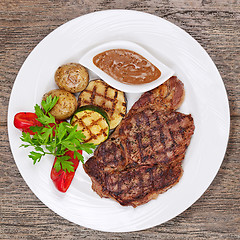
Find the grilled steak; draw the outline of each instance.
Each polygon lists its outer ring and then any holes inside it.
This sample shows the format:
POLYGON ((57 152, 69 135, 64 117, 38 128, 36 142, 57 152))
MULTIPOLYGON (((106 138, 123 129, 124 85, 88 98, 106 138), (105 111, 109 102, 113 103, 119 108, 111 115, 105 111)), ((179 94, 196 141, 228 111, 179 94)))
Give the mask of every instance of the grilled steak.
POLYGON ((182 82, 175 77, 173 77, 157 88, 143 94, 122 121, 110 138, 99 146, 92 157, 84 164, 84 169, 90 177, 92 181, 92 188, 102 197, 112 198, 125 206, 130 205, 134 207, 145 203, 155 198, 161 193, 165 191, 177 183, 181 177, 183 171, 181 166, 187 148, 190 143, 191 137, 194 131, 194 125, 192 116, 175 111, 182 103, 184 96, 184 90, 182 82))

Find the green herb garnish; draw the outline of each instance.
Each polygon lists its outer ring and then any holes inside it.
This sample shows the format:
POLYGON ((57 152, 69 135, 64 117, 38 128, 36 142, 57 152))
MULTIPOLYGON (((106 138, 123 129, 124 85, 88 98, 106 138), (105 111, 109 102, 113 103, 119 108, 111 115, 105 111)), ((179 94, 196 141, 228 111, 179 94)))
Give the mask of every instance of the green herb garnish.
POLYGON ((69 123, 64 121, 64 122, 57 123, 54 117, 49 112, 54 106, 58 102, 58 97, 54 97, 53 99, 51 95, 46 98, 46 100, 41 103, 43 110, 41 108, 37 103, 35 106, 35 112, 38 118, 37 119, 43 126, 31 126, 30 129, 36 134, 32 135, 28 132, 22 132, 22 136, 20 138, 24 143, 19 147, 27 147, 32 146, 34 149, 28 156, 32 159, 34 164, 42 159, 42 157, 48 154, 54 155, 57 159, 54 167, 58 173, 62 168, 64 171, 73 172, 74 170, 73 163, 67 160, 71 158, 63 154, 70 150, 74 152, 74 158, 78 158, 83 164, 84 162, 83 156, 77 151, 82 150, 88 153, 92 153, 95 145, 91 143, 84 143, 83 141, 85 137, 81 131, 77 131, 77 126, 73 126, 69 123))

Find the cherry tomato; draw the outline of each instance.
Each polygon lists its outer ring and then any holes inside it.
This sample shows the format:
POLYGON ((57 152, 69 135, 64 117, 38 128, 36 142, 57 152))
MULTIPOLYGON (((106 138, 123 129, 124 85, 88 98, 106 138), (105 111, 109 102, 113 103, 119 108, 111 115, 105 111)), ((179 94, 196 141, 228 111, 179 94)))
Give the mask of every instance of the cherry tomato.
POLYGON ((14 117, 14 126, 19 129, 25 132, 29 132, 32 135, 34 135, 34 132, 31 130, 30 129, 31 126, 42 126, 42 124, 38 121, 37 120, 37 115, 35 113, 27 112, 19 112, 21 113, 17 113, 14 117))
MULTIPOLYGON (((75 174, 75 172, 79 164, 79 161, 76 157, 74 160, 74 152, 72 151, 68 151, 64 154, 72 157, 67 161, 69 161, 73 162, 74 170, 74 172, 70 172, 70 174, 67 170, 66 172, 61 169, 59 172, 56 171, 54 167, 57 158, 55 158, 53 166, 51 171, 51 175, 50 175, 53 182, 57 189, 62 192, 66 192, 70 185, 72 181, 75 174)), ((81 154, 82 154, 82 150, 77 151, 81 154)))

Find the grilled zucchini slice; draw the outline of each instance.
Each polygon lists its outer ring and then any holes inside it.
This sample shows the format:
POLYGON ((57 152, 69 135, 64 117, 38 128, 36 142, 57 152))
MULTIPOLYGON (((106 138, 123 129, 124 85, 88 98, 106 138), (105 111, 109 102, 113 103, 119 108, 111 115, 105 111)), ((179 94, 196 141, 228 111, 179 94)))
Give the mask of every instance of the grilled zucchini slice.
POLYGON ((81 130, 85 136, 84 142, 91 143, 98 145, 107 139, 109 135, 109 130, 110 130, 108 117, 105 111, 99 107, 90 105, 85 106, 81 107, 75 112, 71 120, 71 125, 77 125, 77 130, 79 131, 81 130))
POLYGON ((94 80, 90 82, 86 89, 80 93, 78 100, 78 105, 79 107, 87 105, 93 105, 98 106, 105 110, 107 112, 109 119, 110 125, 110 129, 113 129, 119 124, 126 113, 126 102, 124 92, 115 89, 103 81, 98 79, 99 80, 94 80))

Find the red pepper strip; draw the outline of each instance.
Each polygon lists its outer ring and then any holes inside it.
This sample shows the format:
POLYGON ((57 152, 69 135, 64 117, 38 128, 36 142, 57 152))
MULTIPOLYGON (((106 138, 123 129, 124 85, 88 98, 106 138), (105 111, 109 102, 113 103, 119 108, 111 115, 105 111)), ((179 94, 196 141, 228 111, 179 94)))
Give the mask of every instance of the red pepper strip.
MULTIPOLYGON (((75 172, 79 164, 79 161, 76 157, 74 160, 74 152, 72 151, 68 151, 64 154, 71 157, 71 159, 67 160, 73 162, 74 170, 74 172, 70 172, 70 174, 67 170, 66 172, 61 169, 59 172, 56 171, 54 167, 55 163, 57 159, 56 156, 51 172, 51 178, 54 184, 58 190, 62 192, 66 192, 70 185, 72 181, 75 174, 75 172)), ((77 151, 81 154, 82 154, 82 150, 77 151)))
MULTIPOLYGON (((37 120, 37 116, 35 113, 27 112, 19 112, 21 113, 17 113, 14 117, 14 126, 19 129, 25 132, 29 132, 32 135, 36 134, 32 131, 30 129, 31 126, 44 126, 37 120)), ((56 124, 59 124, 64 121, 62 120, 56 120, 56 124)), ((53 123, 49 123, 50 127, 53 127, 54 125, 53 123)), ((55 133, 53 130, 53 135, 55 135, 55 133)))
POLYGON ((34 135, 34 132, 30 130, 30 127, 33 126, 42 126, 42 125, 37 119, 37 115, 35 113, 27 112, 19 112, 21 113, 17 113, 14 117, 14 126, 19 129, 25 132, 29 132, 32 135, 34 135))

